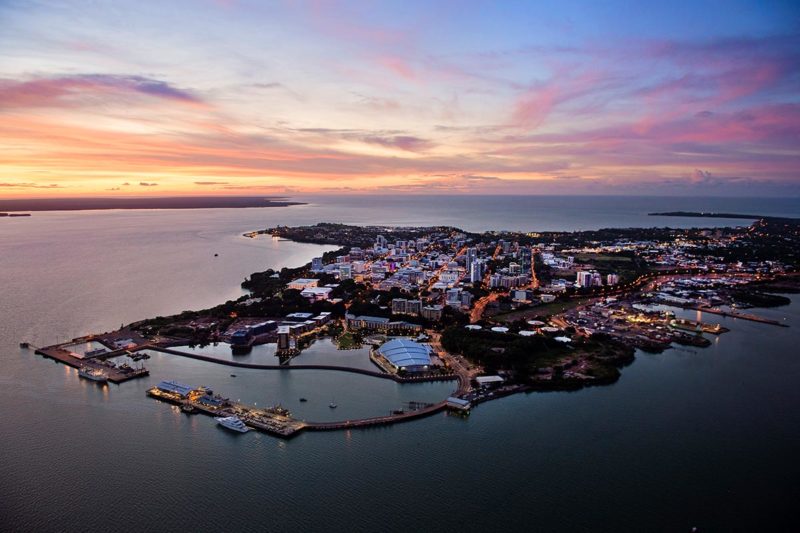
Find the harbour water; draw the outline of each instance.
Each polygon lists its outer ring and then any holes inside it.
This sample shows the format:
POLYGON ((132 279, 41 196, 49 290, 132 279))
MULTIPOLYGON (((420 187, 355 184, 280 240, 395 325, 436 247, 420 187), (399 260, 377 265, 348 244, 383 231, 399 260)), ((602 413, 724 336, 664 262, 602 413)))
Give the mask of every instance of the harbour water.
MULTIPOLYGON (((446 395, 452 383, 404 384, 344 373, 301 370, 276 372, 236 369, 160 354, 144 362, 152 371, 150 378, 104 387, 78 378, 76 371, 18 348, 20 340, 47 344, 151 316, 205 307, 240 295, 239 281, 255 270, 301 264, 327 248, 241 236, 242 232, 274 225, 330 221, 397 224, 451 224, 474 230, 509 228, 531 230, 664 225, 714 226, 732 222, 715 219, 661 219, 654 223, 647 211, 700 210, 799 216, 798 201, 667 199, 604 199, 598 205, 574 199, 556 209, 542 199, 450 199, 435 209, 435 197, 373 206, 370 201, 341 198, 291 208, 229 210, 50 213, 0 221, 0 421, 0 530, 45 531, 121 531, 187 528, 214 531, 404 531, 408 530, 631 531, 724 531, 793 530, 800 472, 795 454, 800 447, 800 360, 797 353, 800 302, 794 294, 791 306, 756 311, 792 325, 788 329, 713 316, 731 330, 706 349, 673 349, 657 355, 639 354, 615 385, 573 392, 519 395, 480 405, 468 419, 440 415, 406 424, 352 432, 304 433, 288 442, 255 432, 240 436, 220 429, 207 417, 183 415, 177 408, 145 397, 144 390, 162 378, 209 386, 231 398, 262 405, 280 402, 302 418, 318 421, 384 414, 408 401, 432 401, 446 395), (326 406, 333 398, 339 406, 335 411, 326 406)), ((310 357, 326 358, 324 343, 310 357)))

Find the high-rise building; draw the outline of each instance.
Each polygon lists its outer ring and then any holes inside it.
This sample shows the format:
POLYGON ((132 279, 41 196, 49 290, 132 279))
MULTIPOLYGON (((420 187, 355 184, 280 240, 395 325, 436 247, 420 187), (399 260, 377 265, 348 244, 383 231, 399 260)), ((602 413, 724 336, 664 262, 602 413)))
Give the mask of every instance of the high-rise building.
POLYGON ((311 269, 314 271, 322 271, 324 267, 323 266, 323 261, 322 257, 313 257, 311 263, 311 269))
POLYGON ((577 285, 582 288, 586 287, 590 287, 592 282, 592 273, 589 271, 577 271, 577 285))
POLYGON ((482 279, 484 271, 484 263, 478 260, 474 260, 471 264, 469 268, 470 282, 475 283, 480 282, 482 279))
POLYGON ((610 285, 615 285, 619 283, 619 277, 616 273, 612 273, 607 275, 606 282, 607 285, 612 286, 610 285))
POLYGON ((352 279, 352 265, 349 263, 343 263, 339 265, 339 279, 341 280, 352 279))
POLYGON ((466 250, 465 257, 465 266, 467 270, 469 270, 473 262, 477 260, 477 248, 471 247, 466 250))
POLYGON ((387 242, 386 238, 382 235, 378 235, 376 238, 376 243, 375 243, 378 248, 386 248, 387 242))

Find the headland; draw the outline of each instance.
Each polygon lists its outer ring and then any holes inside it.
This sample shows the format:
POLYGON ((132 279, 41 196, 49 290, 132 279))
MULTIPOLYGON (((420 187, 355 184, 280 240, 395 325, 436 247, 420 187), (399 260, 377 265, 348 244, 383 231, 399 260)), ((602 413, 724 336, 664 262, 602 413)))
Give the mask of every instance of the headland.
POLYGON ((219 196, 184 196, 180 197, 112 197, 66 198, 14 199, 0 199, 0 211, 9 213, 19 211, 69 211, 92 210, 131 209, 191 209, 214 208, 250 208, 283 207, 303 204, 283 197, 219 196))
POLYGON ((614 383, 638 350, 658 352, 679 344, 690 352, 711 345, 711 339, 729 330, 714 319, 721 316, 760 323, 767 327, 789 327, 783 322, 761 316, 750 308, 785 305, 789 299, 779 294, 800 290, 800 224, 788 220, 760 219, 748 226, 708 229, 633 228, 575 232, 468 232, 449 226, 419 227, 356 226, 328 223, 296 227, 281 226, 248 232, 243 237, 278 239, 341 246, 301 266, 254 273, 241 284, 248 294, 212 308, 138 321, 114 331, 91 335, 53 346, 37 349, 37 353, 85 371, 130 378, 147 375, 141 362, 153 352, 234 367, 273 371, 306 370, 345 371, 405 383, 452 379, 456 384, 451 396, 435 403, 417 404, 380 417, 322 423, 299 421, 279 406, 257 409, 173 380, 180 376, 159 376, 163 381, 148 391, 150 396, 182 405, 186 412, 239 417, 245 425, 286 438, 304 430, 336 430, 404 422, 446 410, 465 415, 479 403, 519 392, 569 390, 614 383), (372 370, 323 364, 296 364, 305 349, 320 338, 330 338, 343 350, 368 346, 372 370), (255 363, 236 359, 263 344, 274 345, 274 364, 255 363), (222 343, 232 350, 229 359, 197 352, 193 348, 222 343), (693 320, 677 314, 682 309, 699 311, 693 320))

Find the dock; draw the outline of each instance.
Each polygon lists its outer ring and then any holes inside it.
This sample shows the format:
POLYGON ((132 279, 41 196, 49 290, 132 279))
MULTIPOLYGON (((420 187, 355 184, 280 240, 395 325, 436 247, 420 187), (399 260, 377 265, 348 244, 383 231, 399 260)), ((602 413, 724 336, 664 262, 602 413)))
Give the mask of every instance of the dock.
POLYGON ((290 438, 306 427, 305 423, 291 417, 285 410, 278 408, 259 409, 216 396, 212 396, 212 401, 207 401, 208 396, 203 388, 193 389, 186 395, 165 391, 156 386, 147 390, 146 394, 151 397, 184 408, 188 407, 187 415, 195 413, 216 417, 238 416, 248 427, 284 438, 290 438))
POLYGON ((671 305, 697 311, 745 320, 782 327, 789 327, 788 324, 785 324, 777 320, 767 318, 752 314, 735 311, 725 311, 719 308, 691 305, 677 305, 674 303, 670 303, 667 305, 671 305))
MULTIPOLYGON (((52 347, 36 348, 35 353, 42 356, 67 365, 79 370, 88 369, 102 370, 107 376, 107 380, 116 384, 149 375, 149 370, 143 367, 142 368, 122 367, 113 366, 103 360, 91 359, 83 359, 76 357, 73 353, 58 346, 50 346, 52 347)), ((114 356, 113 352, 105 355, 114 356)))

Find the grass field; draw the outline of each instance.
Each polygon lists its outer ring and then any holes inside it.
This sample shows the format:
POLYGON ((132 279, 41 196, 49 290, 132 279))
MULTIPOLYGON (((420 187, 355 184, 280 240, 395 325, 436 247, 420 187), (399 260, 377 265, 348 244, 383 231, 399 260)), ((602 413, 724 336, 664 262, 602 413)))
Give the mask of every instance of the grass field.
POLYGON ((526 319, 524 320, 546 317, 563 312, 587 303, 590 299, 582 298, 565 301, 558 301, 533 307, 529 309, 512 311, 499 314, 492 317, 493 319, 504 322, 513 322, 520 319, 526 319))
POLYGON ((595 262, 602 263, 600 262, 621 263, 629 263, 633 260, 629 257, 612 255, 583 253, 574 255, 575 261, 590 263, 595 262))
POLYGON ((345 332, 340 335, 336 340, 338 348, 345 350, 359 348, 361 347, 360 337, 357 336, 350 332, 345 332))

